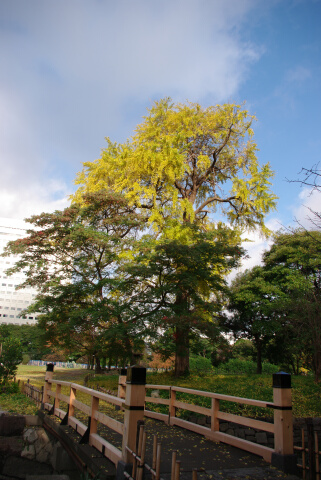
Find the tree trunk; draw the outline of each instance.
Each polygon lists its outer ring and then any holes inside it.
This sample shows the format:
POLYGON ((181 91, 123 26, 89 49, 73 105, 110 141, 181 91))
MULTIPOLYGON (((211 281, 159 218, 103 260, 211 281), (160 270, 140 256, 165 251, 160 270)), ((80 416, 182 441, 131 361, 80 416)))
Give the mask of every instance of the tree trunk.
POLYGON ((262 344, 260 339, 259 336, 254 336, 256 348, 257 350, 257 369, 256 373, 259 374, 263 373, 262 372, 262 344))
POLYGON ((189 373, 189 328, 184 328, 176 327, 175 336, 176 343, 175 362, 175 376, 181 376, 189 373))
POLYGON ((95 356, 95 364, 96 362, 95 368, 95 372, 97 373, 101 373, 102 371, 100 360, 101 359, 97 356, 95 356))

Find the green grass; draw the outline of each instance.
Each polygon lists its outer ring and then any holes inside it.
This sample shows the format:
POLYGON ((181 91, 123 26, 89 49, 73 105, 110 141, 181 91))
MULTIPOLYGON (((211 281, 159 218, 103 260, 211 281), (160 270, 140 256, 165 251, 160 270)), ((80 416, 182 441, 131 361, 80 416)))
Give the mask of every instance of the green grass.
MULTIPOLYGON (((224 374, 216 375, 211 374, 199 376, 192 374, 184 378, 178 379, 169 373, 152 373, 147 375, 147 383, 157 385, 173 385, 200 390, 225 394, 238 397, 249 398, 271 402, 273 402, 272 375, 266 375, 247 374, 239 375, 224 374)), ((321 384, 315 384, 312 377, 296 376, 292 376, 292 383, 293 413, 294 417, 321 417, 321 384)), ((274 412, 270 409, 259 409, 254 407, 228 402, 221 402, 220 408, 231 413, 242 414, 246 416, 261 417, 272 416, 274 412)), ((111 390, 117 390, 118 376, 108 376, 98 375, 89 381, 89 386, 93 386, 97 384, 111 390)), ((187 400, 200 405, 210 407, 209 400, 204 397, 196 397, 195 395, 181 394, 177 393, 177 399, 187 400)), ((160 395, 166 398, 167 392, 159 391, 160 395)), ((164 407, 157 407, 161 412, 164 407)))
MULTIPOLYGON (((240 375, 222 374, 218 375, 208 374, 200 376, 192 374, 179 380, 169 373, 149 373, 147 377, 147 383, 157 385, 175 385, 194 389, 220 393, 228 395, 273 402, 272 375, 264 375, 246 374, 240 375)), ((312 377, 292 376, 292 385, 293 411, 294 417, 321 417, 321 384, 315 384, 312 377)), ((36 413, 37 409, 29 400, 19 394, 0 394, 0 408, 7 411, 19 413, 36 413)), ((225 411, 259 418, 273 415, 273 411, 269 409, 261 409, 229 402, 221 402, 220 408, 225 411)), ((29 378, 32 384, 39 387, 44 385, 45 367, 40 367, 24 365, 20 365, 16 376, 17 380, 25 381, 29 378)), ((81 369, 68 369, 56 368, 53 378, 82 384, 89 371, 81 369)), ((97 384, 107 389, 117 391, 118 375, 96 375, 89 380, 88 387, 95 388, 97 384)), ((198 397, 186 394, 177 394, 177 398, 186 401, 209 407, 209 400, 204 397, 198 397)), ((166 412, 166 406, 153 406, 153 408, 166 412)), ((167 392, 160 391, 160 395, 166 398, 167 392)), ((89 401, 84 398, 85 404, 89 401)), ((68 393, 67 389, 64 393, 68 393)))

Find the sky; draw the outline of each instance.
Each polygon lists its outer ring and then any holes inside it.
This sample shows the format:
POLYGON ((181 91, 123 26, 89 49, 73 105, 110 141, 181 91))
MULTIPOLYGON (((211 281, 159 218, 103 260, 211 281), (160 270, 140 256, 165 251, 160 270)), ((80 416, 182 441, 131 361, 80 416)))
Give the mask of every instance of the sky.
MULTIPOLYGON (((107 136, 114 141, 122 142, 132 135, 135 128, 154 101, 169 96, 176 102, 189 100, 206 106, 229 102, 246 103, 246 108, 258 118, 254 128, 260 164, 269 162, 275 173, 272 189, 279 198, 277 209, 266 218, 267 224, 272 230, 296 225, 295 219, 305 224, 309 206, 320 210, 320 194, 309 195, 309 190, 288 181, 298 179, 302 167, 309 168, 320 163, 321 139, 321 0, 117 0, 0 0, 0 168, 0 218, 18 219, 68 206, 68 197, 75 189, 74 180, 83 163, 99 158, 107 136)), ((259 262, 262 249, 268 244, 256 234, 245 246, 249 248, 248 268, 259 262)))

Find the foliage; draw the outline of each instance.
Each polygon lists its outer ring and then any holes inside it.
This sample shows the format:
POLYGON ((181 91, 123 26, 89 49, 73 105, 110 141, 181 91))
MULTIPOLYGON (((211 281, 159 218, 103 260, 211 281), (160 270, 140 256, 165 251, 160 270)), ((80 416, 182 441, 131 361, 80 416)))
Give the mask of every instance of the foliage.
POLYGON ((282 322, 279 315, 271 306, 275 297, 283 294, 276 284, 270 282, 267 274, 263 267, 257 266, 250 270, 240 273, 232 282, 229 292, 229 313, 223 319, 223 324, 226 329, 233 332, 236 338, 241 337, 253 340, 256 349, 257 367, 257 373, 262 373, 262 355, 264 346, 278 331, 282 329, 282 322))
MULTIPOLYGON (((233 374, 211 374, 199 375, 196 372, 186 376, 178 378, 169 373, 147 373, 147 383, 154 385, 174 385, 193 389, 219 393, 245 398, 251 398, 271 402, 273 401, 272 374, 243 374, 239 375, 233 374)), ((321 391, 321 385, 313 383, 313 378, 308 376, 292 376, 292 387, 293 413, 294 417, 321 417, 321 405, 320 401, 321 391)), ((273 412, 268 409, 264 409, 227 402, 220 402, 223 410, 227 412, 248 416, 255 418, 264 418, 267 416, 273 416, 273 412)), ((117 390, 118 379, 118 375, 108 375, 98 382, 107 389, 117 390)), ((206 398, 181 394, 183 398, 203 406, 208 406, 206 398)), ((97 383, 96 377, 89 381, 93 388, 97 383)), ((160 391, 160 396, 165 395, 165 392, 160 391)), ((167 407, 160 406, 162 409, 167 407)))
POLYGON ((299 350, 298 355, 303 351, 306 356, 306 360, 311 367, 315 375, 315 380, 319 381, 321 377, 321 325, 320 321, 321 311, 321 232, 317 231, 310 232, 301 229, 290 233, 279 233, 275 235, 274 242, 269 251, 265 253, 264 260, 270 280, 274 285, 278 285, 279 289, 284 294, 276 296, 273 302, 273 308, 286 318, 290 339, 295 337, 295 345, 299 350))
POLYGON ((132 340, 138 331, 132 328, 131 317, 124 320, 124 312, 129 306, 117 292, 118 281, 115 276, 115 270, 124 255, 131 250, 135 236, 144 225, 144 219, 135 212, 121 195, 104 191, 84 196, 83 205, 74 205, 63 210, 31 217, 28 221, 35 227, 27 231, 27 237, 9 243, 3 255, 18 254, 20 257, 15 266, 8 270, 8 274, 25 270, 26 280, 20 287, 36 287, 38 292, 35 302, 27 310, 39 313, 39 325, 44 330, 49 352, 52 343, 54 350, 62 346, 68 355, 72 353, 78 358, 84 354, 96 359, 97 364, 110 344, 115 345, 114 337, 120 327, 123 340, 117 339, 118 351, 126 351, 127 356, 131 354, 132 340), (108 337, 106 331, 109 327, 113 329, 113 335, 108 337))
MULTIPOLYGON (((237 374, 253 374, 257 372, 257 366, 255 362, 250 360, 243 360, 234 358, 229 360, 224 364, 219 365, 214 371, 218 373, 237 374)), ((277 366, 266 362, 262 362, 262 374, 271 374, 276 373, 281 369, 277 366)))
POLYGON ((77 192, 76 199, 80 198, 84 191, 93 191, 112 184, 116 190, 126 194, 131 203, 150 212, 149 221, 159 228, 166 226, 172 228, 178 227, 187 220, 198 223, 203 222, 210 212, 222 207, 224 213, 231 224, 253 227, 258 225, 264 229, 264 215, 275 206, 275 197, 269 190, 269 180, 272 174, 268 164, 260 168, 256 156, 257 147, 253 139, 252 123, 254 118, 238 105, 228 104, 205 108, 195 103, 175 104, 168 97, 154 104, 142 124, 138 125, 133 140, 124 144, 116 144, 107 139, 108 144, 99 160, 85 163, 83 171, 78 175, 77 183, 83 186, 77 192))
MULTIPOLYGON (((185 370, 188 370, 188 354, 190 341, 196 338, 200 332, 213 337, 215 332, 218 337, 217 326, 217 317, 222 305, 223 293, 227 287, 224 277, 238 262, 243 252, 238 243, 238 235, 222 225, 203 231, 195 225, 185 225, 188 239, 185 243, 174 240, 163 240, 159 242, 148 237, 143 238, 131 263, 126 265, 124 269, 126 277, 124 285, 128 290, 132 311, 138 319, 142 304, 146 312, 146 320, 151 329, 150 335, 161 335, 154 347, 166 359, 175 352, 176 356, 175 367, 176 374, 183 373, 184 368, 178 368, 178 359, 184 358, 185 370)), ((140 314, 141 321, 145 320, 140 314)))
POLYGON ((148 368, 156 369, 157 370, 162 369, 166 370, 171 369, 174 367, 175 358, 172 356, 166 359, 163 358, 161 354, 154 352, 153 352, 151 360, 147 363, 148 368))
POLYGON ((5 384, 15 376, 17 369, 18 364, 22 361, 22 350, 21 345, 19 340, 11 336, 8 332, 7 325, 1 325, 0 328, 0 383, 5 384))
POLYGON ((23 354, 22 357, 22 363, 23 365, 27 365, 28 364, 30 360, 30 356, 26 354, 23 354))
POLYGON ((234 358, 241 360, 254 360, 256 356, 255 346, 254 346, 252 341, 248 339, 244 338, 239 338, 233 345, 232 350, 232 354, 234 358))
MULTIPOLYGON (((272 173, 268 164, 260 166, 256 157, 256 147, 251 126, 254 119, 241 106, 228 104, 220 106, 204 108, 195 103, 175 104, 168 98, 155 103, 150 110, 143 123, 137 126, 135 136, 124 144, 116 144, 107 139, 108 144, 99 161, 84 163, 84 170, 78 175, 77 182, 80 186, 75 196, 76 201, 81 202, 84 194, 112 185, 115 190, 125 195, 131 205, 144 212, 156 232, 162 234, 162 251, 152 250, 152 257, 144 256, 143 265, 150 269, 142 274, 146 284, 158 274, 150 265, 158 267, 161 260, 167 264, 171 258, 175 264, 180 250, 187 251, 194 232, 190 225, 196 226, 206 233, 211 233, 214 225, 213 213, 219 210, 218 219, 222 213, 234 230, 229 229, 226 247, 235 246, 235 237, 240 234, 239 228, 253 229, 259 227, 265 234, 264 216, 275 207, 276 197, 270 192, 270 180, 272 173)), ((173 299, 169 316, 173 319, 175 342, 175 369, 177 376, 188 371, 190 325, 186 320, 190 315, 188 304, 195 301, 195 292, 199 293, 208 280, 198 278, 193 290, 194 298, 190 298, 190 286, 183 282, 171 292, 173 299)), ((220 285, 225 272, 215 268, 214 273, 221 278, 220 285)), ((182 280, 182 270, 179 261, 177 276, 182 280)), ((214 296, 218 297, 221 291, 216 292, 214 286, 210 285, 214 296)), ((189 272, 196 265, 193 261, 189 266, 189 272)), ((227 259, 229 254, 222 250, 222 254, 227 259)), ((173 287, 175 274, 171 273, 173 287)), ((157 295, 154 302, 159 302, 157 295)), ((151 304, 153 300, 149 294, 151 304)))
POLYGON ((8 393, 4 393, 0 394, 0 403, 1 409, 8 412, 13 413, 24 415, 35 415, 39 409, 31 400, 22 393, 14 393, 10 392, 8 393))
POLYGON ((41 359, 48 353, 48 349, 45 344, 44 337, 45 331, 37 325, 29 325, 25 324, 21 325, 13 324, 9 324, 5 326, 9 335, 17 339, 20 341, 23 353, 28 356, 35 360, 41 359))
POLYGON ((192 355, 190 358, 190 369, 191 373, 196 371, 200 375, 204 374, 212 369, 212 367, 211 360, 205 357, 192 355))

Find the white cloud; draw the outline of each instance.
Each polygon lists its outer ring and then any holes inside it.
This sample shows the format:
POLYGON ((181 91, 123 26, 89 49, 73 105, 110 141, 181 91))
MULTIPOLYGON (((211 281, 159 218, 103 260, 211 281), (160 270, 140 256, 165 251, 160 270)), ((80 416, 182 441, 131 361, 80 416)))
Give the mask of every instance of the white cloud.
POLYGON ((206 98, 212 103, 227 101, 235 95, 247 76, 249 68, 262 54, 261 48, 242 39, 241 30, 250 12, 259 7, 256 0, 203 0, 165 0, 161 2, 120 0, 116 2, 76 0, 48 2, 41 0, 1 0, 0 5, 0 50, 1 62, 0 85, 0 161, 2 184, 2 210, 4 214, 19 211, 25 216, 32 208, 42 204, 50 209, 56 205, 56 189, 44 187, 52 179, 70 183, 82 166, 82 162, 91 161, 98 157, 106 135, 110 135, 114 140, 122 141, 131 134, 133 128, 152 100, 170 95, 176 100, 201 101, 206 98))
POLYGON ((36 183, 26 185, 18 191, 15 191, 11 189, 2 188, 0 192, 0 217, 4 217, 18 219, 22 219, 44 212, 51 212, 55 210, 61 210, 70 204, 67 197, 66 186, 55 182, 49 182, 40 186, 40 185, 36 183))
POLYGON ((305 188, 300 192, 299 197, 301 204, 300 206, 294 209, 294 217, 297 223, 297 226, 303 226, 304 228, 311 229, 316 228, 310 220, 314 221, 317 219, 313 212, 317 212, 321 213, 321 191, 315 190, 311 192, 311 188, 305 188))

